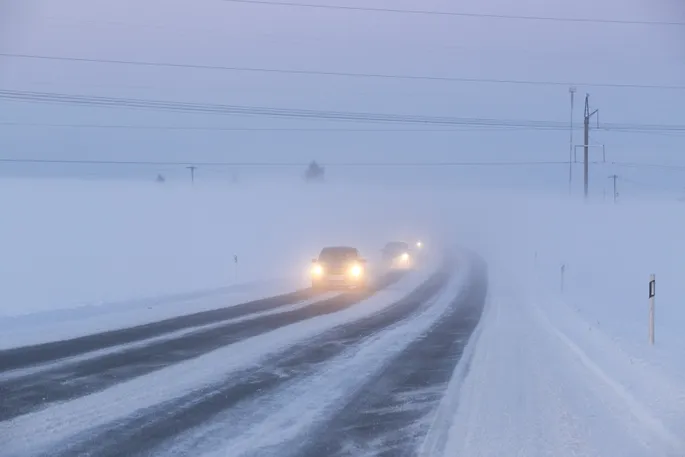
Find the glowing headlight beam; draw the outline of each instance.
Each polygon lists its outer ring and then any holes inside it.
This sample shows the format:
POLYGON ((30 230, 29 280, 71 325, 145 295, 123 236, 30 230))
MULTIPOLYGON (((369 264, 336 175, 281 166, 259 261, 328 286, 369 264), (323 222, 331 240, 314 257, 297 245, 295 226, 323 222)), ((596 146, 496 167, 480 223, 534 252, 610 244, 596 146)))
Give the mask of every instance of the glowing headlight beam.
POLYGON ((312 275, 317 276, 321 276, 323 273, 323 267, 320 265, 314 265, 311 271, 312 275))
POLYGON ((358 265, 353 265, 350 270, 350 274, 355 277, 361 276, 362 272, 362 268, 358 265))

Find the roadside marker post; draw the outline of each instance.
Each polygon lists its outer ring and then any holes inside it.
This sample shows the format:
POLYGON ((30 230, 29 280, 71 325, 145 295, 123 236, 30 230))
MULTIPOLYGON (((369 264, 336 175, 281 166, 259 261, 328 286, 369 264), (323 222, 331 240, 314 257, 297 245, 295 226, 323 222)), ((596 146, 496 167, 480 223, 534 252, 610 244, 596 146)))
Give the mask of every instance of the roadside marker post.
POLYGON ((651 345, 654 345, 655 337, 655 274, 651 274, 649 284, 649 340, 651 345))
POLYGON ((562 264, 561 269, 561 291, 563 294, 564 290, 564 286, 565 274, 566 265, 564 264, 562 264))
POLYGON ((234 254, 233 259, 234 257, 234 266, 235 264, 234 271, 234 282, 238 283, 237 282, 238 278, 238 256, 234 254))

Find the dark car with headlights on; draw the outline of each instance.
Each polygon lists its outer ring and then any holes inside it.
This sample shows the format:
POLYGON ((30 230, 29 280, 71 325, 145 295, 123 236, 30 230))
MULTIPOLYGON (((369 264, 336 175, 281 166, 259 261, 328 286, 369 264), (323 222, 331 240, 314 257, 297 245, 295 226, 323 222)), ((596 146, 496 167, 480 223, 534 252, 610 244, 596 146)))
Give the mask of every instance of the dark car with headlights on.
POLYGON ((342 246, 333 246, 331 247, 324 247, 317 258, 313 259, 311 273, 312 287, 316 289, 361 288, 365 288, 367 283, 366 260, 362 258, 358 250, 354 247, 342 246))
POLYGON ((408 243, 395 241, 387 243, 382 250, 382 256, 384 264, 389 268, 394 269, 409 269, 413 267, 415 263, 414 255, 408 243))

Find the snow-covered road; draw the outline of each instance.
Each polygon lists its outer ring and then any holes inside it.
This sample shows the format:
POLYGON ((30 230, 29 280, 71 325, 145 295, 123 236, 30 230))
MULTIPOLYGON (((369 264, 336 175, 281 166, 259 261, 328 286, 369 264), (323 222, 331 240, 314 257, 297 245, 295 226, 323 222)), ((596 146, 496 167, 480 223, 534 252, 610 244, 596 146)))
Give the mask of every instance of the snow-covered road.
POLYGON ((658 391, 666 387, 657 373, 646 373, 607 344, 597 346, 604 337, 578 320, 558 302, 534 299, 512 280, 513 276, 491 287, 488 307, 483 317, 481 330, 472 341, 475 347, 457 382, 446 391, 441 427, 431 432, 425 441, 422 457, 465 455, 477 457, 493 456, 550 457, 662 456, 673 457, 685 455, 685 440, 674 414, 668 416, 658 409, 652 399, 666 394, 672 403, 672 413, 680 406, 680 425, 685 417, 682 407, 685 397, 682 390, 658 391))
POLYGON ((601 457, 613 455, 680 457, 684 455, 685 389, 668 371, 649 371, 567 305, 525 285, 520 273, 489 267, 480 256, 463 250, 413 272, 395 272, 382 275, 369 291, 317 293, 304 290, 160 320, 138 326, 82 336, 74 339, 0 351, 0 456, 168 456, 305 457, 408 456, 425 457, 514 455, 530 457, 564 456, 601 457))
POLYGON ((474 267, 473 259, 461 252, 457 264, 451 256, 438 265, 411 273, 391 273, 380 278, 376 287, 366 293, 334 293, 317 296, 301 292, 119 330, 85 336, 78 339, 0 351, 1 366, 9 368, 0 373, 0 434, 3 438, 2 456, 65 455, 282 455, 286 449, 295 455, 348 455, 350 446, 379 450, 415 447, 426 430, 426 419, 435 408, 470 335, 478 323, 487 287, 486 271, 474 267), (355 432, 342 432, 358 420, 368 424, 355 432), (420 409, 406 407, 419 397, 423 398, 420 409), (401 437, 392 432, 406 428, 414 431, 401 437))

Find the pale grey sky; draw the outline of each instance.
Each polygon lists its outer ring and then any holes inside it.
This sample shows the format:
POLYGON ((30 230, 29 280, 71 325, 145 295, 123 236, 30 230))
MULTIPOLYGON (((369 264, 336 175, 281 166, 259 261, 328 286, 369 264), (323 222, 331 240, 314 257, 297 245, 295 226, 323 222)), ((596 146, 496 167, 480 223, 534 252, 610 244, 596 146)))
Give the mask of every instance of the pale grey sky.
MULTIPOLYGON (((0 52, 42 55, 287 69, 483 78, 667 85, 685 85, 685 27, 531 21, 314 9, 232 3, 215 0, 0 0, 2 22, 0 52)), ((353 78, 141 67, 122 65, 49 61, 0 57, 0 89, 288 108, 557 121, 569 122, 568 87, 353 78)), ((5 157, 123 160, 274 161, 378 161, 567 160, 569 132, 485 130, 446 133, 256 132, 125 130, 0 125, 0 149, 5 157)), ((675 0, 527 0, 523 1, 311 0, 311 3, 521 15, 685 22, 685 5, 675 0)), ((206 127, 403 128, 399 126, 299 121, 1 102, 0 122, 36 123, 165 125, 206 127)), ((601 122, 685 125, 685 90, 666 90, 578 87, 575 122, 580 126, 584 92, 590 92, 592 107, 600 109, 601 122)), ((593 142, 605 144, 611 160, 669 163, 679 159, 685 149, 685 134, 641 134, 593 132, 593 142)))

